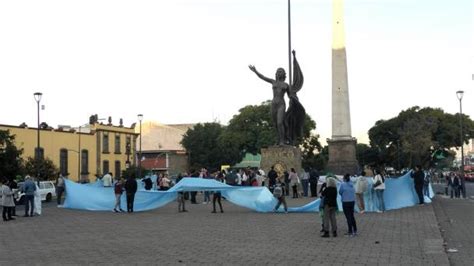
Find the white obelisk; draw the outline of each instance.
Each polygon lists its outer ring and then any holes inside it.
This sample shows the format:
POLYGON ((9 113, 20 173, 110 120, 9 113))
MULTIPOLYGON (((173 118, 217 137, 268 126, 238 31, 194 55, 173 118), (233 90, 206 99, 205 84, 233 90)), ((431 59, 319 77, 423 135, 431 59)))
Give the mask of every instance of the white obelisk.
POLYGON ((356 158, 356 139, 351 136, 351 124, 348 83, 347 65, 343 12, 344 5, 343 0, 333 0, 333 12, 332 25, 333 31, 332 54, 332 138, 328 140, 329 156, 328 169, 334 173, 339 174, 356 174, 358 166, 356 158))

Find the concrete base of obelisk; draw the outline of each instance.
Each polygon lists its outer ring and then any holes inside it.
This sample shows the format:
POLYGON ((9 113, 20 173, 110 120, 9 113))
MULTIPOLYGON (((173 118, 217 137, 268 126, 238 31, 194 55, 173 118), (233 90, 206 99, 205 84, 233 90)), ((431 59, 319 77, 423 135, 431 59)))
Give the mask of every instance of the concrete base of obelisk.
POLYGON ((348 173, 352 175, 358 174, 359 170, 359 166, 356 157, 356 144, 357 142, 355 138, 350 139, 334 140, 329 139, 327 140, 328 144, 329 158, 327 166, 327 170, 334 174, 341 175, 348 173))
POLYGON ((261 148, 261 161, 260 166, 267 174, 273 165, 275 170, 279 176, 282 176, 284 171, 290 172, 290 169, 293 168, 296 170, 296 173, 301 173, 302 167, 301 150, 297 147, 286 145, 281 146, 271 146, 267 148, 261 148))

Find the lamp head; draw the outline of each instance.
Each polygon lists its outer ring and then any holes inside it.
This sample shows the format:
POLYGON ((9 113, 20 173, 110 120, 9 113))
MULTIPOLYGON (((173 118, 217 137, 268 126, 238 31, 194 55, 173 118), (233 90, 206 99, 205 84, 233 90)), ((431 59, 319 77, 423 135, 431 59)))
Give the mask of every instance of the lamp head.
POLYGON ((143 114, 138 114, 138 120, 141 122, 143 118, 143 114))
POLYGON ((457 98, 460 100, 462 100, 464 92, 465 91, 460 90, 456 92, 457 98))
POLYGON ((42 97, 42 93, 40 92, 35 92, 34 95, 35 100, 38 102, 40 102, 42 97))

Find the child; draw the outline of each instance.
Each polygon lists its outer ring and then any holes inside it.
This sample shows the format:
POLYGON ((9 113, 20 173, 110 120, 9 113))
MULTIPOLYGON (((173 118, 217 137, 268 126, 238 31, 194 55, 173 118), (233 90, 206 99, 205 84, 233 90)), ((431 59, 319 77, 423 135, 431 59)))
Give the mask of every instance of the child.
POLYGON ((278 182, 274 189, 273 194, 274 197, 277 198, 278 202, 274 209, 275 212, 277 212, 281 204, 283 203, 285 213, 288 213, 287 209, 287 205, 285 197, 285 186, 281 184, 281 181, 278 181, 278 182))

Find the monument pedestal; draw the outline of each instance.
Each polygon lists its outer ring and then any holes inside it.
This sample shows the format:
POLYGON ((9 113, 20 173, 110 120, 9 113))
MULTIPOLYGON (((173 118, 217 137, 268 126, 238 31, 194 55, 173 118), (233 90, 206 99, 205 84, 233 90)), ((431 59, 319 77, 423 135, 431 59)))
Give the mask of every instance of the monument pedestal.
POLYGON ((329 160, 327 166, 327 170, 334 174, 341 175, 348 173, 352 175, 358 173, 359 168, 358 163, 356 157, 356 144, 357 142, 355 138, 348 139, 334 140, 328 139, 327 142, 328 142, 329 160))
POLYGON ((273 165, 275 170, 279 176, 282 176, 284 171, 290 172, 290 169, 293 168, 296 170, 296 173, 300 173, 302 168, 301 150, 297 147, 286 145, 281 146, 271 146, 267 148, 261 148, 261 167, 267 174, 273 165))

